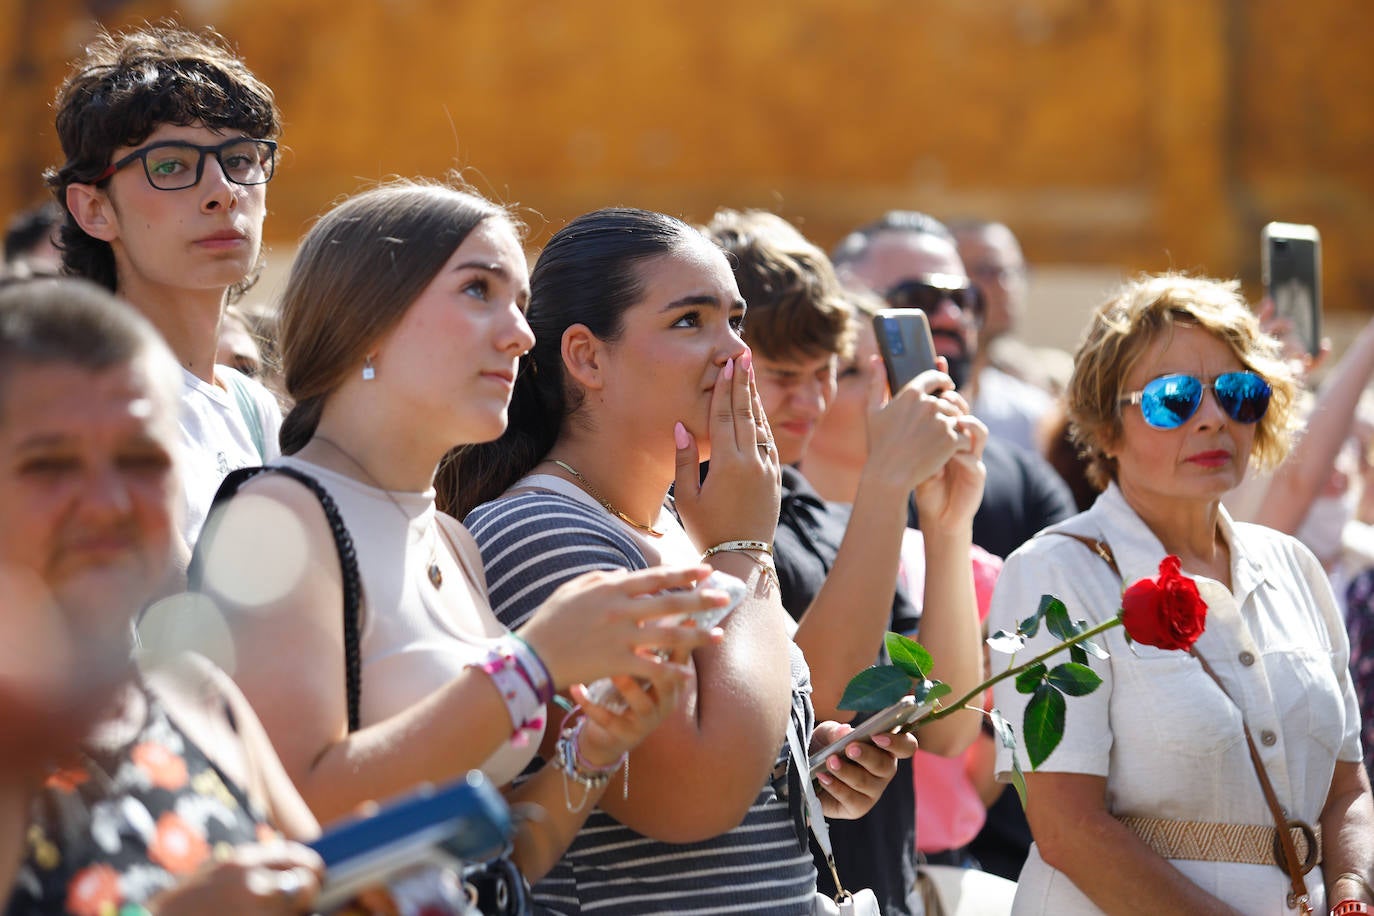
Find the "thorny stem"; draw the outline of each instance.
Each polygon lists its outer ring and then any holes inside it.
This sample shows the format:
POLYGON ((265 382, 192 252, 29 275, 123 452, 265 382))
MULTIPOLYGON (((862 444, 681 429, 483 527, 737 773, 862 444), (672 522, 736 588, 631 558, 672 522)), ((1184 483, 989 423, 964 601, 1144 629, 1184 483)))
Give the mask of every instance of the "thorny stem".
POLYGON ((942 704, 937 708, 904 728, 903 731, 910 731, 921 725, 942 718, 966 707, 969 702, 980 697, 989 688, 1007 678, 1021 673, 1066 649, 1123 623, 1122 617, 1118 616, 1065 640, 1023 664, 1011 667, 978 685, 956 701, 948 705, 942 704))

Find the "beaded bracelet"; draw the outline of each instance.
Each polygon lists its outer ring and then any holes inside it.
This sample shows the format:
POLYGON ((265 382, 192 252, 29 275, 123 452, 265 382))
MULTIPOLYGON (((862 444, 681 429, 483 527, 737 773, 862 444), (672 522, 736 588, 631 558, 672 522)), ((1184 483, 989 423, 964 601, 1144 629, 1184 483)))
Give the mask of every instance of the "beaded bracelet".
POLYGON ((551 676, 545 664, 531 646, 517 633, 511 632, 509 636, 510 642, 509 646, 522 674, 538 696, 542 705, 547 705, 555 694, 555 687, 551 676))
POLYGON ((585 719, 579 719, 574 725, 564 728, 560 733, 552 763, 568 778, 564 783, 565 806, 569 812, 576 812, 582 809, 593 792, 601 791, 606 787, 617 770, 624 768, 623 797, 628 798, 628 754, 624 753, 611 765, 604 767, 597 766, 587 761, 580 752, 579 739, 585 719), (569 780, 583 788, 581 796, 574 805, 568 785, 569 780))
POLYGON ((529 743, 531 737, 541 734, 544 726, 543 711, 546 703, 535 688, 512 649, 513 641, 505 638, 497 642, 482 662, 476 665, 491 678, 505 704, 513 726, 510 742, 514 747, 522 747, 529 743))

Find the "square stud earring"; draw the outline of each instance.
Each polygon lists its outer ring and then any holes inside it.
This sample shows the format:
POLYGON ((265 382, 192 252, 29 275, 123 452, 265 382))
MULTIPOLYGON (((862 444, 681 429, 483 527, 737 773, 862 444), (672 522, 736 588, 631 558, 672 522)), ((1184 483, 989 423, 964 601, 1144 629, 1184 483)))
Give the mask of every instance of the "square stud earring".
POLYGON ((364 366, 362 370, 362 376, 363 380, 368 381, 374 380, 376 375, 372 360, 369 355, 365 360, 364 366))

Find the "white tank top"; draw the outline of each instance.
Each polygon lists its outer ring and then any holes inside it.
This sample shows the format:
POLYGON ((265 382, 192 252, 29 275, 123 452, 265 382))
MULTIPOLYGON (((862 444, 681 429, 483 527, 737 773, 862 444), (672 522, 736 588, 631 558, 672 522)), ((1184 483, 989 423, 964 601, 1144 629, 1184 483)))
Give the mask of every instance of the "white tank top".
MULTIPOLYGON (((359 719, 363 727, 388 718, 411 707, 485 657, 491 642, 508 632, 491 611, 476 544, 458 521, 436 510, 434 489, 423 492, 384 491, 291 455, 274 460, 273 464, 290 466, 316 478, 333 496, 355 545, 361 584, 360 619, 361 690, 359 719), (443 576, 442 588, 436 589, 427 576, 432 554, 437 557, 443 576)), ((510 782, 532 760, 541 736, 532 734, 530 742, 518 748, 506 743, 482 764, 482 769, 498 786, 510 782)))

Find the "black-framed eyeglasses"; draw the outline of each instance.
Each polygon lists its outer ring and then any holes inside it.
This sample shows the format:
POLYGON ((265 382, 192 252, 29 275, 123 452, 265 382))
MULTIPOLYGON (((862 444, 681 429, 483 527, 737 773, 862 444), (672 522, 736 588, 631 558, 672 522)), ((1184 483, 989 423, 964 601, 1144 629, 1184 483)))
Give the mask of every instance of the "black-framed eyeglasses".
POLYGON ((1242 424, 1258 423, 1267 411, 1272 391, 1268 381, 1252 371, 1236 371, 1222 374, 1207 382, 1188 374, 1168 374, 1149 380, 1141 390, 1125 393, 1120 399, 1121 404, 1139 405, 1145 422, 1154 429, 1169 430, 1178 428, 1196 413, 1206 390, 1211 389, 1217 402, 1231 419, 1242 424))
POLYGON ((983 304, 977 289, 968 277, 946 274, 930 274, 920 279, 903 280, 888 290, 884 297, 887 303, 894 308, 918 308, 929 314, 936 310, 942 301, 949 300, 963 312, 967 320, 977 324, 982 322, 983 304))
POLYGON ((241 185, 258 185, 270 181, 275 171, 276 142, 271 140, 244 138, 235 138, 218 145, 204 146, 181 141, 162 141, 142 147, 113 163, 95 179, 95 183, 102 182, 136 160, 142 160, 146 177, 151 186, 160 190, 180 190, 196 186, 201 181, 206 155, 213 155, 228 181, 241 185))

